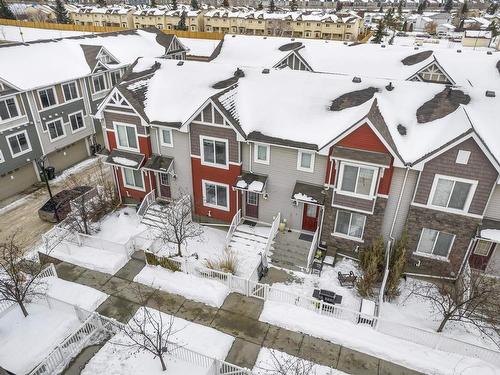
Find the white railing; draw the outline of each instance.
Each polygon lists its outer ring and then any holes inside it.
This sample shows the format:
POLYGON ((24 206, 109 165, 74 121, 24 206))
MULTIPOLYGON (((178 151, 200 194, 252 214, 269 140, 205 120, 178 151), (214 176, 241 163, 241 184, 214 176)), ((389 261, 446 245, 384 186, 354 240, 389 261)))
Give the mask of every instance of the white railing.
POLYGON ((311 270, 311 266, 313 262, 316 253, 319 237, 319 226, 315 231, 310 247, 307 262, 307 271, 310 272, 311 270))
POLYGON ((279 229, 279 226, 281 218, 281 214, 278 212, 272 223, 268 238, 267 239, 266 245, 264 249, 264 253, 262 254, 264 261, 266 260, 271 247, 275 237, 279 229))
POLYGON ((137 213, 139 217, 143 217, 150 205, 154 203, 156 199, 155 192, 154 188, 144 197, 138 210, 137 213))
POLYGON ((239 209, 233 217, 228 231, 226 235, 225 243, 226 247, 230 245, 229 244, 233 235, 233 234, 237 227, 240 223, 242 219, 241 213, 241 209, 239 209))
POLYGON ((80 233, 76 233, 76 241, 79 246, 86 246, 98 249, 105 251, 116 253, 124 255, 128 257, 133 253, 133 241, 129 241, 124 244, 111 241, 101 238, 90 235, 80 233))
POLYGON ((100 194, 102 193, 103 188, 100 186, 96 186, 91 189, 78 197, 70 201, 70 207, 72 212, 79 210, 83 201, 86 206, 91 204, 94 198, 95 198, 100 194))

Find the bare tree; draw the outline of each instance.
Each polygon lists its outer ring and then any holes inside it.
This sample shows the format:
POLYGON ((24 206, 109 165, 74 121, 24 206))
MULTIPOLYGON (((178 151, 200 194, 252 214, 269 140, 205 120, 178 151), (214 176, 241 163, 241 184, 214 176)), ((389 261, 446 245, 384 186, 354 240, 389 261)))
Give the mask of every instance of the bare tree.
POLYGON ((314 363, 305 360, 301 358, 281 353, 272 349, 268 349, 271 355, 271 362, 264 365, 259 366, 259 373, 265 375, 315 375, 314 363))
POLYGON ((25 252, 23 248, 16 239, 15 233, 0 244, 0 301, 10 301, 18 304, 26 318, 28 314, 25 304, 35 297, 45 294, 46 284, 42 279, 37 278, 43 269, 43 265, 37 262, 24 259, 25 252))
POLYGON ((461 322, 465 324, 471 324, 479 329, 483 334, 491 339, 496 345, 500 347, 499 332, 500 328, 500 285, 499 281, 493 278, 489 277, 484 273, 470 270, 468 267, 463 273, 455 282, 443 280, 438 280, 433 282, 417 283, 412 288, 411 293, 429 301, 434 311, 440 314, 441 320, 436 332, 442 332, 448 322, 451 321, 461 322))
POLYGON ((173 243, 177 245, 177 255, 182 257, 182 251, 181 246, 186 243, 186 239, 199 237, 203 232, 202 227, 198 224, 192 221, 192 213, 191 202, 187 195, 182 198, 174 201, 162 207, 159 215, 158 230, 159 235, 158 236, 164 244, 173 243))

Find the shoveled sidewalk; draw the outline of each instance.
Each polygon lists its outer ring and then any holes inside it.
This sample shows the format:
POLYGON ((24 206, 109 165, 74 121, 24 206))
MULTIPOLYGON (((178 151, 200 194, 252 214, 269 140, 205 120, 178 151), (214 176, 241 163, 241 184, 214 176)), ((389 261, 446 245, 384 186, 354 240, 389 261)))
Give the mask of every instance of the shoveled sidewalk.
POLYGON ((136 253, 130 261, 113 276, 61 261, 56 267, 60 278, 89 286, 107 293, 111 296, 98 307, 97 312, 126 323, 145 300, 148 306, 184 319, 216 329, 235 337, 235 341, 225 361, 242 367, 253 368, 260 350, 263 347, 279 350, 298 357, 356 375, 416 375, 421 373, 369 355, 317 338, 297 332, 287 330, 258 320, 263 308, 263 301, 235 293, 230 294, 220 308, 216 308, 134 282, 133 279, 145 265, 142 253, 136 253))

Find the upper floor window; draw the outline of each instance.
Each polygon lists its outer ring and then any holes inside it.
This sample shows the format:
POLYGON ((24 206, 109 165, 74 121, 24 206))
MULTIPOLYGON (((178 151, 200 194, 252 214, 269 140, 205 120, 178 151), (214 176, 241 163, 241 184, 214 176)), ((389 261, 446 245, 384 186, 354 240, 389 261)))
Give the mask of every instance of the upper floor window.
POLYGON ((447 258, 454 240, 455 236, 451 234, 434 230, 433 229, 423 228, 417 247, 417 253, 427 254, 443 258, 447 258))
POLYGON ((436 175, 434 181, 431 191, 430 198, 431 196, 431 205, 434 206, 446 208, 463 211, 467 211, 471 201, 477 182, 475 181, 456 178, 445 176, 436 175))
POLYGON ((31 146, 28 137, 27 133, 24 129, 23 131, 17 133, 9 136, 7 136, 7 141, 9 145, 10 150, 13 157, 19 156, 30 151, 31 151, 31 146))
POLYGON ((94 88, 94 93, 98 93, 106 90, 107 88, 105 76, 104 74, 100 74, 93 77, 92 76, 92 80, 94 88))
POLYGON ((111 72, 110 73, 111 82, 112 86, 115 86, 119 81, 121 77, 121 72, 120 70, 116 70, 111 72))
POLYGON ((258 163, 267 164, 269 164, 270 160, 270 146, 268 145, 260 144, 256 144, 255 147, 255 156, 254 161, 258 163))
POLYGON ((9 98, 0 100, 0 119, 4 121, 6 120, 15 118, 20 116, 20 113, 18 107, 16 98, 13 97, 9 98))
POLYGON ((301 150, 298 151, 297 168, 299 170, 309 172, 313 172, 314 170, 314 166, 315 154, 312 152, 305 151, 301 150))
POLYGON ((77 87, 75 82, 72 82, 64 84, 62 86, 65 100, 68 101, 75 99, 79 97, 77 87))
POLYGON ((227 140, 213 138, 201 137, 202 149, 201 156, 202 160, 202 164, 217 166, 227 167, 228 163, 227 157, 228 153, 228 144, 227 140))
POLYGON ((83 112, 79 112, 75 113, 68 116, 71 126, 73 132, 79 131, 80 130, 84 128, 83 112))
POLYGON ((170 129, 161 129, 161 144, 162 146, 173 147, 173 141, 172 130, 170 129))
POLYGON ((115 124, 115 127, 117 135, 117 142, 119 148, 127 149, 138 150, 138 140, 136 132, 136 127, 132 125, 119 124, 115 124))
POLYGON ((374 195, 375 186, 376 168, 345 163, 342 163, 340 168, 339 181, 340 191, 367 197, 374 195))
POLYGON ((55 94, 53 87, 37 91, 39 96, 42 108, 45 108, 53 106, 57 104, 57 102, 55 94))
POLYGON ((48 122, 46 125, 49 132, 50 140, 54 141, 61 138, 65 136, 65 133, 63 124, 61 119, 58 119, 51 122, 48 122))

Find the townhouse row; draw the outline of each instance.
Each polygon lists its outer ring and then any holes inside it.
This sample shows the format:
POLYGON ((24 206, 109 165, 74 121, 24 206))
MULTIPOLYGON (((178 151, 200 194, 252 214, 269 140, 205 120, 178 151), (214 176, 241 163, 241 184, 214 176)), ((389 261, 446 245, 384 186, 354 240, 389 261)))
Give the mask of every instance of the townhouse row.
POLYGON ((396 240, 405 229, 409 235, 407 274, 455 279, 468 261, 477 269, 498 275, 500 221, 499 146, 491 116, 500 108, 498 100, 479 88, 450 87, 442 84, 318 74, 298 71, 255 68, 235 69, 234 64, 220 64, 141 59, 134 68, 100 105, 96 116, 101 119, 107 147, 106 162, 111 165, 117 187, 123 200, 140 201, 153 190, 159 199, 174 199, 186 194, 192 194, 195 214, 204 219, 229 223, 239 209, 247 220, 270 224, 279 212, 288 229, 311 234, 318 230, 321 245, 330 253, 356 259, 381 235, 385 240, 396 240))
POLYGON ((137 55, 156 57, 161 56, 179 59, 185 57, 185 47, 173 36, 167 36, 157 31, 148 32, 132 30, 123 32, 19 44, 8 44, 0 46, 0 200, 20 192, 40 180, 41 176, 37 162, 43 155, 47 158, 45 165, 55 167, 56 173, 90 156, 103 144, 99 122, 92 118, 100 102, 117 83, 128 66, 136 59, 137 55))

